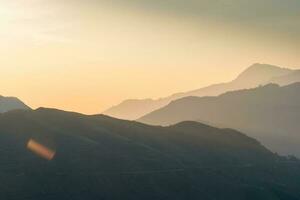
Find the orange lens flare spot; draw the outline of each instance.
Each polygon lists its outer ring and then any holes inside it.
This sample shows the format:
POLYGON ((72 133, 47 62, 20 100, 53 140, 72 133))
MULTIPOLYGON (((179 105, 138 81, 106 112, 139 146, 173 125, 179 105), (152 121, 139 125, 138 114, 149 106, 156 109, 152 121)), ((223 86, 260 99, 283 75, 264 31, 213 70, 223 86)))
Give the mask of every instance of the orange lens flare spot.
POLYGON ((32 139, 30 139, 27 144, 27 148, 34 153, 43 158, 47 160, 52 160, 54 157, 56 153, 55 151, 43 145, 32 139))

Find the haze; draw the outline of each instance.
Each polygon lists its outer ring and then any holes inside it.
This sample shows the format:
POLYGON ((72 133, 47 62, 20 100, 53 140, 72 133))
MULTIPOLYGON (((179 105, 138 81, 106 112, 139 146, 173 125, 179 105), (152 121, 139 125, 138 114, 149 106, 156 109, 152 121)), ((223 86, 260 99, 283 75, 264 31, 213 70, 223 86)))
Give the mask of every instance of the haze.
POLYGON ((127 98, 156 98, 179 92, 201 87, 213 83, 231 80, 246 67, 256 62, 267 63, 293 68, 300 65, 299 51, 300 39, 300 0, 267 0, 263 1, 255 0, 248 1, 244 0, 168 0, 164 1, 154 0, 113 0, 109 1, 97 0, 0 0, 0 68, 1 72, 0 87, 0 95, 17 96, 34 108, 43 106, 88 113, 97 113, 127 98))

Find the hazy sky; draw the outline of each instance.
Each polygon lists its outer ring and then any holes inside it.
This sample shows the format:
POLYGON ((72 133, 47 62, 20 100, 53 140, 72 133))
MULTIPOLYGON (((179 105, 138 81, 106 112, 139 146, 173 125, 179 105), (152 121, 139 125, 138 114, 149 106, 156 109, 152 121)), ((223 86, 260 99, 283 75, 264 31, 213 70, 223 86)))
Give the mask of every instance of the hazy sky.
POLYGON ((87 113, 96 113, 127 98, 155 98, 208 85, 212 83, 231 80, 246 67, 256 62, 273 64, 293 68, 300 67, 300 0, 294 0, 105 0, 0 0, 0 94, 18 97, 34 108, 42 106, 59 108, 87 113))

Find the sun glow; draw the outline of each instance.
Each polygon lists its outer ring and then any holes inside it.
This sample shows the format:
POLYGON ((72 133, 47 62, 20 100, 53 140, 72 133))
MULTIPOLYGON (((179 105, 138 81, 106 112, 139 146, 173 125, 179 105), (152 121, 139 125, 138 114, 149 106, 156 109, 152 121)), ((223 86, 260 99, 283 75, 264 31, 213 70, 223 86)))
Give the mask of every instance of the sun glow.
MULTIPOLYGON (((299 66, 299 34, 295 34, 294 42, 289 42, 292 31, 298 32, 297 24, 300 20, 293 20, 298 16, 286 13, 280 22, 284 28, 279 28, 284 32, 257 29, 261 24, 252 25, 252 14, 245 11, 250 16, 248 21, 231 21, 235 19, 241 19, 240 15, 245 17, 239 9, 233 10, 223 17, 211 19, 210 15, 215 16, 214 11, 207 10, 207 15, 183 13, 174 5, 175 12, 168 12, 173 9, 166 4, 166 8, 157 1, 148 1, 154 7, 143 9, 128 2, 147 2, 145 1, 125 1, 114 0, 110 1, 98 0, 85 1, 81 0, 0 0, 0 69, 1 73, 0 86, 0 95, 11 96, 17 96, 33 108, 43 106, 88 113, 97 113, 128 98, 157 98, 167 96, 173 93, 186 91, 208 85, 213 83, 229 81, 246 67, 257 62, 293 67, 299 66)), ((278 24, 267 21, 259 21, 265 24, 278 24)), ((275 21, 278 16, 274 10, 274 17, 275 21)), ((190 4, 186 3, 179 3, 183 6, 190 4)))
POLYGON ((8 5, 8 4, 2 1, 0 1, 0 24, 2 29, 3 29, 3 25, 7 24, 7 23, 15 17, 15 13, 13 11, 8 5))

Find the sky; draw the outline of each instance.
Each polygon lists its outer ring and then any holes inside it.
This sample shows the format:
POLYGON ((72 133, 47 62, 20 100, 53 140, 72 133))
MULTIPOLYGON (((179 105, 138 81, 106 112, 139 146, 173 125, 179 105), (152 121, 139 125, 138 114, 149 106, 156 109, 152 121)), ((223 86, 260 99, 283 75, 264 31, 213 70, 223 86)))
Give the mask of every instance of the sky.
POLYGON ((0 0, 0 95, 16 96, 33 108, 50 107, 90 114, 97 113, 128 98, 157 98, 180 92, 196 89, 213 83, 230 81, 252 63, 265 63, 292 68, 300 68, 300 0, 155 0, 0 0))

